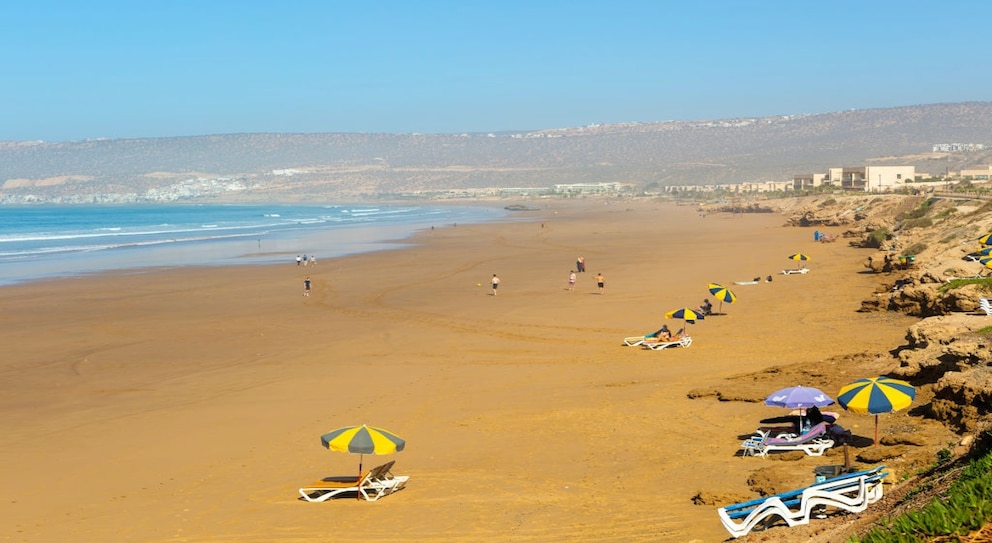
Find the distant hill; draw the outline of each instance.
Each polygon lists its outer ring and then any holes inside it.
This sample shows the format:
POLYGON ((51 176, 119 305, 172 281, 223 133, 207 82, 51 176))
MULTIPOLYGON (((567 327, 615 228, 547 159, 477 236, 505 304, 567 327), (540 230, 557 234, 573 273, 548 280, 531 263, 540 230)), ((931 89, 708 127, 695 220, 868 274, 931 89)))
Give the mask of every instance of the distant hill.
POLYGON ((494 187, 537 187, 563 183, 619 181, 643 188, 677 184, 724 183, 791 179, 796 174, 822 172, 828 167, 887 163, 915 165, 918 171, 934 174, 992 162, 992 153, 931 153, 933 143, 981 143, 992 147, 992 102, 969 102, 757 118, 599 125, 528 132, 484 134, 245 134, 65 142, 0 142, 0 202, 50 201, 269 200, 372 198, 414 191, 494 187))

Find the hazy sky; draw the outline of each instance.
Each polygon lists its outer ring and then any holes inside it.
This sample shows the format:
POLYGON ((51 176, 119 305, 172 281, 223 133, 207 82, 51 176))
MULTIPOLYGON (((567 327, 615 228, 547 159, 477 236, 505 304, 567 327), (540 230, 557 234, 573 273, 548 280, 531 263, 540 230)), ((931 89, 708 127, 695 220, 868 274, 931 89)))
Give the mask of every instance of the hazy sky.
POLYGON ((631 121, 691 120, 806 113, 992 99, 992 35, 986 29, 992 17, 992 2, 980 0, 941 3, 878 0, 791 1, 511 0, 489 1, 264 0, 0 0, 0 140, 68 140, 262 132, 400 132, 448 133, 523 130, 631 121))

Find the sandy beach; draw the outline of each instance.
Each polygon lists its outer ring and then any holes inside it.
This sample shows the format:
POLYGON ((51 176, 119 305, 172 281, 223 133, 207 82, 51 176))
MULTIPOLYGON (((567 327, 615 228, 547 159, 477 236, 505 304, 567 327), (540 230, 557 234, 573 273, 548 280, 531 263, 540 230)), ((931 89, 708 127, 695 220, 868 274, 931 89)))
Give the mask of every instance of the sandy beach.
MULTIPOLYGON (((57 280, 0 288, 5 355, 0 366, 4 445, 0 450, 0 541, 236 542, 399 541, 722 541, 728 538, 712 505, 695 505, 691 498, 700 492, 749 497, 747 476, 770 461, 736 456, 741 439, 762 418, 781 414, 762 404, 689 397, 690 390, 733 387, 729 378, 798 363, 819 369, 820 382, 795 383, 790 375, 766 378, 770 390, 804 383, 835 393, 836 378, 821 362, 844 354, 888 351, 901 343, 912 318, 900 314, 855 312, 878 279, 862 271, 866 252, 843 243, 815 243, 810 229, 784 227, 781 214, 701 215, 695 208, 653 201, 542 201, 530 221, 439 228, 419 234, 411 248, 320 261, 318 267, 276 266, 180 269, 57 280), (373 504, 349 499, 310 504, 299 500, 298 487, 322 477, 357 473, 359 456, 330 452, 320 445, 320 435, 338 427, 364 423, 388 429, 407 439, 406 450, 395 455, 363 458, 365 468, 395 459, 394 473, 411 476, 406 488, 373 504), (623 337, 646 333, 665 323, 664 312, 703 301, 709 281, 729 285, 740 300, 690 328, 692 347, 655 352, 620 346, 623 337), (796 251, 812 256, 807 275, 781 276, 796 251), (580 255, 588 267, 568 292, 567 277, 580 255), (750 286, 733 283, 770 275, 774 280, 750 286), (497 297, 488 286, 493 273, 502 279, 497 297), (302 297, 305 275, 312 278, 312 296, 302 297), (600 296, 593 277, 605 276, 605 293, 600 296)), ((839 422, 859 435, 870 435, 873 418, 846 414, 839 422)), ((802 460, 809 475, 825 458, 802 460)))

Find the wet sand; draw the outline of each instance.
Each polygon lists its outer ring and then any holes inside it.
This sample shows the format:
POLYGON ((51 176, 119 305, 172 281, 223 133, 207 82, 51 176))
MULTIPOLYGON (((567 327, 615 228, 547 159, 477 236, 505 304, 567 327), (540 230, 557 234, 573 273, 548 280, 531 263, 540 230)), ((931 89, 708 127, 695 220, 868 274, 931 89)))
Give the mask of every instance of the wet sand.
POLYGON ((420 234, 412 248, 321 260, 317 267, 279 266, 178 269, 61 280, 1 288, 3 356, 0 389, 5 444, 0 449, 0 541, 244 542, 374 541, 719 541, 727 538, 713 507, 692 504, 696 492, 747 494, 746 478, 763 460, 736 458, 739 438, 770 412, 764 405, 687 398, 688 391, 713 386, 731 376, 792 363, 816 364, 834 355, 892 349, 914 320, 900 315, 855 313, 876 280, 860 271, 866 254, 843 243, 815 244, 811 230, 784 227, 780 214, 699 215, 693 207, 649 202, 554 201, 527 215, 535 221, 439 228, 420 234), (405 452, 363 459, 365 467, 395 459, 394 472, 412 477, 405 490, 371 504, 348 499, 316 504, 300 502, 297 488, 321 477, 356 473, 359 457, 324 450, 318 437, 333 428, 364 423, 389 429, 408 440, 405 452), (693 346, 656 352, 621 346, 621 338, 657 329, 669 309, 700 304, 710 281, 729 285, 740 299, 718 315, 690 326, 693 346), (809 275, 781 276, 795 251, 812 255, 809 275), (568 274, 581 254, 588 264, 572 292, 567 291, 568 274), (738 286, 732 283, 772 274, 773 282, 738 286), (503 280, 495 298, 488 285, 493 272, 503 280), (302 297, 305 274, 313 280, 313 295, 302 297), (593 276, 605 275, 605 295, 599 295, 593 276))

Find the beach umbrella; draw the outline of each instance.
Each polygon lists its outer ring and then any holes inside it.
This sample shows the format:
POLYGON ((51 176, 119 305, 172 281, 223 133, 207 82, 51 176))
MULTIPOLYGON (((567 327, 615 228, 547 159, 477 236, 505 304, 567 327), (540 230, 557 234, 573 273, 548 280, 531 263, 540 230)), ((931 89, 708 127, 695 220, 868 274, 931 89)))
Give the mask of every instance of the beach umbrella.
MULTIPOLYGON (((833 404, 834 400, 820 390, 814 387, 794 386, 778 390, 766 397, 765 404, 769 406, 783 407, 793 409, 799 408, 803 410, 812 407, 824 407, 833 404)), ((801 411, 799 429, 802 434, 802 421, 803 415, 801 411)))
POLYGON ((855 413, 875 415, 875 433, 874 444, 878 445, 878 415, 893 412, 909 407, 915 399, 915 388, 907 382, 900 380, 882 376, 878 377, 860 379, 841 388, 838 394, 838 403, 847 410, 855 413))
POLYGON ((682 319, 691 324, 692 324, 697 320, 703 320, 705 316, 692 309, 684 307, 670 311, 665 314, 666 318, 682 319))
POLYGON ((716 283, 708 283, 708 291, 720 302, 719 310, 718 311, 722 313, 722 302, 732 303, 736 302, 737 298, 735 294, 726 287, 716 283))
POLYGON ((359 481, 362 475, 362 462, 364 454, 384 455, 402 451, 405 446, 405 440, 386 430, 380 428, 370 427, 364 425, 344 427, 334 430, 321 436, 321 442, 323 446, 334 452, 343 452, 355 454, 360 454, 359 473, 359 481))
POLYGON ((793 409, 797 408, 824 407, 833 404, 834 400, 820 390, 814 387, 795 386, 781 389, 774 392, 766 398, 765 404, 771 406, 784 407, 793 409))
POLYGON ((992 255, 992 246, 988 247, 986 247, 975 253, 981 256, 988 256, 992 255))
POLYGON ((983 244, 986 245, 992 245, 992 243, 990 243, 990 239, 992 239, 992 232, 991 232, 984 235, 977 239, 978 242, 983 244))
POLYGON ((794 253, 796 254, 789 255, 787 259, 793 260, 799 262, 806 262, 812 259, 809 256, 802 253, 794 253))

